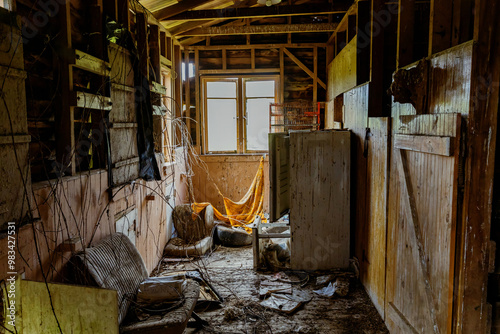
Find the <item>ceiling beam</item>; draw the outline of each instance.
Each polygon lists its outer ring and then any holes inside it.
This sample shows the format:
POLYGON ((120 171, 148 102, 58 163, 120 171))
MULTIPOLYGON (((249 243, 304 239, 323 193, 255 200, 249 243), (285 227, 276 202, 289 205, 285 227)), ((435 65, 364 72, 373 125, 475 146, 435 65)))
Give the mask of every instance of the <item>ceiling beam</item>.
POLYGON ((230 35, 264 34, 291 33, 322 32, 334 31, 338 24, 336 23, 318 23, 314 24, 292 24, 270 25, 233 26, 222 26, 201 28, 197 28, 178 35, 179 37, 188 36, 207 36, 230 35))
POLYGON ((168 18, 165 20, 201 20, 224 19, 251 18, 256 18, 275 17, 286 16, 309 15, 334 14, 343 14, 350 7, 344 3, 338 3, 332 6, 328 4, 322 5, 293 5, 271 6, 269 7, 263 6, 248 8, 229 8, 209 10, 186 11, 168 18))
POLYGON ((156 11, 152 13, 155 18, 160 21, 164 20, 188 10, 195 8, 206 3, 210 2, 212 0, 184 0, 174 5, 169 6, 156 11))

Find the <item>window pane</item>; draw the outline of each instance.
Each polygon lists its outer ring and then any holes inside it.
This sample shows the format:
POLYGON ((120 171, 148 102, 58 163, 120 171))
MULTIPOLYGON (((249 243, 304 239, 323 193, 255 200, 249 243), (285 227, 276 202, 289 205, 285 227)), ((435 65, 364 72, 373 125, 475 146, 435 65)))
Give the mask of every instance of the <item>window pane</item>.
POLYGON ((210 98, 236 98, 236 82, 207 82, 207 97, 210 98))
POLYGON ((269 117, 269 104, 275 102, 273 98, 264 98, 260 99, 248 99, 246 103, 247 119, 247 150, 253 151, 256 150, 268 150, 269 117))
POLYGON ((249 97, 274 97, 275 95, 275 82, 271 80, 272 81, 246 81, 245 91, 247 99, 249 97))
POLYGON ((208 151, 212 152, 217 151, 237 151, 237 138, 236 99, 207 99, 207 120, 208 142, 208 151))

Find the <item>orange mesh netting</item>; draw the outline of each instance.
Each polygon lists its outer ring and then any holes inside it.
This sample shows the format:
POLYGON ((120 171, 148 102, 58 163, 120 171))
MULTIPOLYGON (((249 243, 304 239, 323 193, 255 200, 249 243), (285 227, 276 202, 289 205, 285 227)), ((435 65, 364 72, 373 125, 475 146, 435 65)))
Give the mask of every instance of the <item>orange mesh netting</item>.
MULTIPOLYGON (((264 186, 264 174, 263 172, 264 160, 263 156, 260 161, 259 167, 250 187, 247 192, 241 200, 237 202, 235 202, 224 196, 219 192, 219 194, 223 197, 226 214, 225 216, 214 207, 214 213, 217 219, 229 223, 233 226, 243 226, 247 232, 251 234, 251 229, 245 225, 251 224, 257 216, 261 216, 264 223, 263 208, 264 186)), ((197 213, 201 212, 206 206, 210 205, 210 203, 205 202, 203 203, 192 203, 193 212, 197 213)))

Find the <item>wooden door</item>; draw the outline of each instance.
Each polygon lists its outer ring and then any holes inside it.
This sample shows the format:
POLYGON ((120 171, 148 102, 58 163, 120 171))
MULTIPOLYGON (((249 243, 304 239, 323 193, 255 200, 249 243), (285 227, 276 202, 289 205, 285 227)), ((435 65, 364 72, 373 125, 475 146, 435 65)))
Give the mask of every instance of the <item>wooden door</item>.
POLYGON ((399 116, 394 128, 389 203, 389 215, 387 255, 386 322, 392 333, 450 333, 452 320, 453 287, 455 255, 455 236, 457 217, 458 172, 460 132, 460 114, 435 114, 433 115, 411 115, 399 116))
POLYGON ((368 123, 370 132, 367 138, 367 178, 366 197, 367 201, 366 206, 367 226, 356 232, 356 236, 362 239, 358 243, 362 246, 360 262, 360 279, 377 310, 383 319, 385 318, 384 311, 385 306, 386 260, 387 207, 388 187, 389 177, 388 173, 389 169, 389 154, 390 148, 389 144, 390 118, 386 117, 374 118, 370 117, 368 123))
POLYGON ((316 131, 312 132, 290 132, 290 205, 291 253, 291 269, 306 270, 326 270, 336 268, 347 268, 349 264, 350 250, 350 205, 351 133, 347 131, 316 131))

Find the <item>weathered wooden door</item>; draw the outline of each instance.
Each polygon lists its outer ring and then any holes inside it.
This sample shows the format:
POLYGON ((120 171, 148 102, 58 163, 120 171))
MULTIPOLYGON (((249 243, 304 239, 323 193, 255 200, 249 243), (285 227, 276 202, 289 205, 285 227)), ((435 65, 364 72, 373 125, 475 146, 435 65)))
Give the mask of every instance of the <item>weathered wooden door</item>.
POLYGON ((387 264, 386 322, 392 333, 450 333, 452 320, 453 287, 455 256, 455 239, 457 215, 458 172, 460 132, 460 114, 435 114, 433 115, 411 115, 399 116, 394 125, 393 132, 393 143, 389 202, 387 264))
POLYGON ((351 131, 316 131, 312 132, 290 132, 290 205, 291 255, 291 268, 299 270, 327 270, 335 268, 347 268, 349 264, 350 250, 350 180, 351 158, 351 131))

